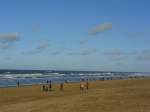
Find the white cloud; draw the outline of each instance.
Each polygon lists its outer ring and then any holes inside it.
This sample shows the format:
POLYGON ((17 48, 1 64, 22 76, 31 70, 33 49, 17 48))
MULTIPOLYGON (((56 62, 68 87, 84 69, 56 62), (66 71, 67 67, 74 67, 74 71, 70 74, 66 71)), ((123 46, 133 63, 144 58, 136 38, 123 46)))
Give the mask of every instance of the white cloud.
POLYGON ((88 42, 88 39, 87 38, 83 38, 79 40, 80 45, 81 44, 84 44, 88 42))
POLYGON ((47 41, 43 42, 36 48, 36 50, 41 51, 42 51, 48 48, 50 45, 47 41))
POLYGON ((89 32, 90 34, 94 35, 98 33, 103 32, 112 28, 112 23, 105 23, 103 24, 97 25, 96 27, 91 29, 89 32))
POLYGON ((117 49, 112 49, 111 51, 105 52, 104 51, 104 55, 118 56, 125 55, 135 55, 139 53, 136 51, 128 52, 120 51, 122 50, 115 48, 117 49))
POLYGON ((12 46, 15 41, 19 41, 20 40, 20 36, 18 32, 14 32, 12 33, 8 33, 4 35, 0 35, 0 49, 7 49, 11 47, 12 47, 12 46))
POLYGON ((0 49, 7 49, 11 47, 11 45, 5 44, 0 44, 0 49))
POLYGON ((105 52, 104 51, 104 55, 119 56, 123 53, 118 49, 112 49, 111 51, 105 52))
POLYGON ((144 51, 140 51, 142 52, 136 56, 136 59, 142 61, 150 61, 150 50, 142 50, 144 51))
POLYGON ((20 36, 18 32, 12 32, 14 33, 9 33, 4 35, 0 35, 0 42, 3 43, 8 43, 18 41, 20 38, 20 36))
POLYGON ((52 52, 51 55, 58 55, 62 53, 58 51, 57 51, 56 52, 52 52))
POLYGON ((76 52, 72 52, 68 54, 70 55, 90 55, 96 53, 98 51, 95 49, 87 49, 82 51, 76 52))
POLYGON ((135 51, 131 52, 126 52, 122 51, 119 49, 113 49, 110 51, 102 53, 106 56, 108 56, 106 57, 110 60, 120 61, 118 60, 125 60, 129 58, 129 56, 135 56, 139 53, 135 51))
POLYGON ((28 54, 37 54, 43 52, 47 49, 48 49, 50 45, 48 41, 44 41, 40 43, 39 46, 37 46, 33 51, 25 52, 28 54))
POLYGON ((40 27, 37 25, 33 25, 31 31, 34 32, 39 32, 40 31, 40 27))

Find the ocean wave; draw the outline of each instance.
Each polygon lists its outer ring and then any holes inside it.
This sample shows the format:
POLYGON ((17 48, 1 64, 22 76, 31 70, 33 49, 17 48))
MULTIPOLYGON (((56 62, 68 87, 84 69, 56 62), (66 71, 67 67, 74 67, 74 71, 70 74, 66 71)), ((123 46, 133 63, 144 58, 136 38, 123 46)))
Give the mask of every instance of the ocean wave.
POLYGON ((35 78, 42 75, 43 74, 37 73, 35 74, 2 74, 0 75, 0 79, 13 79, 26 78, 35 78))
POLYGON ((0 74, 0 79, 40 79, 45 78, 43 79, 50 78, 57 78, 55 77, 59 78, 64 77, 64 78, 71 77, 79 77, 81 78, 84 77, 82 78, 86 77, 84 78, 93 77, 101 77, 99 78, 104 77, 118 77, 122 76, 120 77, 127 76, 150 76, 150 73, 129 73, 125 74, 127 73, 122 74, 118 73, 108 72, 92 73, 67 73, 69 74, 54 72, 50 72, 46 73, 37 73, 27 74, 29 73, 25 74, 13 74, 9 73, 5 74, 0 74))
POLYGON ((33 74, 0 74, 0 79, 29 79, 29 78, 33 79, 38 78, 42 78, 55 77, 61 77, 65 75, 66 74, 52 73, 45 74, 39 73, 35 73, 33 74))

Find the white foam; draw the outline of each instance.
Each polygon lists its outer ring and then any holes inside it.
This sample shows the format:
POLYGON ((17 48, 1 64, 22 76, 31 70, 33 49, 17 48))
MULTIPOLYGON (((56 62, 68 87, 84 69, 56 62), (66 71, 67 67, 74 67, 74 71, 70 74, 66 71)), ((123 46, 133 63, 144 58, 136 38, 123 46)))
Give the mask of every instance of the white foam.
POLYGON ((2 78, 5 79, 13 79, 13 76, 11 75, 3 75, 2 78))
POLYGON ((2 79, 11 79, 24 78, 35 78, 39 76, 42 76, 44 74, 37 73, 35 74, 1 74, 0 77, 2 79))

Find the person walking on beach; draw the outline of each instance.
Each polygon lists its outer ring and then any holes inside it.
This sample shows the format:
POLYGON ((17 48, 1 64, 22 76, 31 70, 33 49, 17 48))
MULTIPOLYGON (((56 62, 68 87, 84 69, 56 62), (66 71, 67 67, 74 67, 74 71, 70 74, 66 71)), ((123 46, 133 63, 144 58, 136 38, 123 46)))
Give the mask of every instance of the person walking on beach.
POLYGON ((44 88, 46 88, 44 83, 42 86, 42 90, 45 91, 46 89, 44 88))
POLYGON ((88 91, 89 87, 89 83, 87 78, 86 84, 86 88, 88 91))
POLYGON ((49 82, 49 91, 53 90, 52 89, 52 84, 50 80, 49 82))
POLYGON ((45 91, 48 92, 48 86, 45 86, 45 91))
POLYGON ((83 80, 80 84, 80 90, 82 90, 83 91, 85 87, 84 82, 83 84, 83 80))
POLYGON ((63 91, 64 90, 64 86, 63 83, 60 83, 60 90, 63 91))
POLYGON ((47 79, 46 83, 48 84, 49 82, 47 79))
POLYGON ((17 81, 17 85, 19 88, 20 85, 19 81, 17 81))

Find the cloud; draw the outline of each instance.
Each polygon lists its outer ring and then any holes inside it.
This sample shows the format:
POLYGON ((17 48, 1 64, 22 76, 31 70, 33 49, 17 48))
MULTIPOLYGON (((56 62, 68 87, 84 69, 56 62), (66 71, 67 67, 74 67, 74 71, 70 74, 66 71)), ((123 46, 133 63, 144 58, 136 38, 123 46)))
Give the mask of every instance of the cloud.
POLYGON ((4 35, 0 35, 0 42, 3 43, 9 43, 17 41, 19 41, 20 37, 20 34, 17 32, 12 32, 14 33, 9 33, 4 35))
POLYGON ((48 49, 50 45, 48 41, 43 41, 43 42, 38 45, 40 46, 38 46, 32 51, 27 52, 24 54, 37 54, 43 52, 47 49, 48 49))
POLYGON ((88 42, 88 39, 87 38, 83 38, 79 40, 80 45, 81 44, 84 44, 88 42))
POLYGON ((9 61, 13 58, 10 57, 5 57, 4 60, 9 61))
POLYGON ((136 56, 136 59, 140 61, 150 61, 150 50, 142 50, 144 51, 140 51, 142 52, 136 56))
POLYGON ((114 65, 119 66, 124 66, 126 64, 122 62, 118 62, 120 63, 117 63, 114 65))
POLYGON ((4 49, 2 50, 7 49, 11 47, 12 47, 12 43, 16 41, 19 41, 20 40, 20 36, 18 32, 14 32, 12 33, 8 33, 4 35, 0 35, 0 49, 4 49))
POLYGON ((62 53, 58 51, 57 51, 50 54, 53 55, 58 55, 62 53))
POLYGON ((112 49, 112 50, 108 52, 106 52, 102 53, 106 56, 108 56, 106 57, 110 60, 115 60, 113 61, 119 60, 117 61, 121 60, 125 60, 129 58, 129 56, 134 56, 132 57, 138 61, 150 61, 150 50, 144 50, 140 51, 136 52, 138 51, 128 52, 124 52, 118 49, 112 49))
MULTIPOLYGON (((100 24, 95 27, 96 28, 92 28, 89 30, 89 34, 91 35, 95 35, 99 33, 103 32, 112 28, 112 23, 102 23, 104 24, 100 24)), ((82 38, 79 40, 79 44, 86 44, 89 40, 91 36, 88 36, 86 38, 82 38)))
POLYGON ((108 59, 112 61, 120 61, 125 60, 129 58, 128 56, 122 56, 124 55, 120 56, 108 56, 108 59))
POLYGON ((96 53, 98 51, 95 49, 88 49, 78 52, 72 52, 68 54, 70 55, 90 55, 96 53))
POLYGON ((37 25, 33 25, 31 31, 34 32, 39 32, 40 31, 40 27, 37 25))
POLYGON ((120 56, 122 54, 120 50, 118 49, 112 49, 112 50, 108 52, 104 52, 104 56, 105 55, 118 56, 120 56))
POLYGON ((36 48, 36 50, 41 51, 42 51, 48 48, 50 45, 47 41, 43 42, 36 48))
POLYGON ((129 56, 133 55, 133 56, 138 54, 139 53, 135 51, 131 52, 124 52, 118 49, 112 49, 112 50, 108 52, 106 52, 102 53, 106 56, 108 56, 106 57, 110 60, 114 61, 118 60, 116 61, 125 60, 129 58, 129 56))
POLYGON ((0 44, 0 49, 7 49, 11 47, 11 45, 7 44, 0 44))
POLYGON ((111 51, 105 52, 104 51, 104 55, 118 56, 125 55, 135 55, 139 52, 135 51, 131 52, 124 52, 119 49, 112 49, 111 51))
POLYGON ((112 28, 112 23, 105 23, 103 24, 98 25, 94 28, 93 28, 88 32, 92 35, 95 35, 101 32, 103 32, 112 28))

